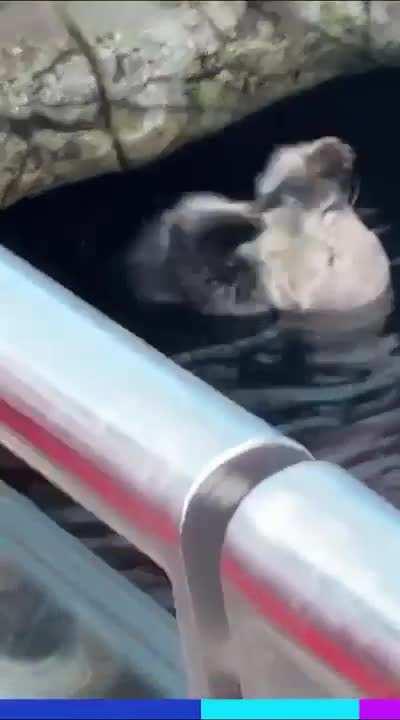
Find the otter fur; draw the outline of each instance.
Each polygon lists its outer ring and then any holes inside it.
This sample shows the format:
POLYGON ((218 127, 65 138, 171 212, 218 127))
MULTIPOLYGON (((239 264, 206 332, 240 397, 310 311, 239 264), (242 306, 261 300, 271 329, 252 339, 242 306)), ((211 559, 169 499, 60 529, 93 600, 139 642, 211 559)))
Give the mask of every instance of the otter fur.
POLYGON ((258 296, 255 267, 237 255, 237 250, 242 244, 255 239, 264 228, 262 214, 254 212, 251 203, 232 202, 224 197, 207 193, 185 195, 174 208, 165 212, 145 228, 127 259, 129 281, 136 296, 146 303, 165 303, 183 305, 205 314, 214 315, 244 315, 265 312, 267 308, 266 299, 263 292, 258 296))
POLYGON ((364 225, 352 206, 351 193, 355 152, 338 138, 326 137, 311 142, 278 148, 271 156, 263 172, 255 180, 255 198, 249 202, 233 202, 221 196, 205 193, 186 195, 170 210, 146 227, 129 257, 129 276, 135 293, 140 299, 150 302, 182 304, 208 315, 246 315, 263 313, 272 308, 285 311, 347 311, 369 304, 390 288, 389 261, 378 237, 364 225))

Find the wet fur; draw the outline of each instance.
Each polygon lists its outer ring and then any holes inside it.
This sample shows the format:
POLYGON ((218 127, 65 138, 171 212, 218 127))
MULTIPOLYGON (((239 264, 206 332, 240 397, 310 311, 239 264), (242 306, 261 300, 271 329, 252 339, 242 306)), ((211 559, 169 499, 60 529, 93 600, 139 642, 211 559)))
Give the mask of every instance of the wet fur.
MULTIPOLYGON (((205 193, 184 196, 179 203, 145 228, 134 248, 129 251, 127 258, 129 281, 136 296, 144 302, 184 305, 206 315, 254 315, 268 311, 273 306, 283 309, 307 309, 309 303, 321 303, 321 308, 345 307, 347 293, 352 307, 357 297, 344 275, 326 273, 326 268, 335 266, 336 258, 334 251, 329 255, 329 217, 349 217, 350 238, 354 230, 358 249, 362 249, 362 226, 351 209, 357 200, 358 188, 353 186, 353 165, 355 157, 351 148, 337 138, 327 137, 312 142, 278 148, 271 156, 264 170, 255 180, 255 200, 248 203, 235 203, 223 197, 205 193), (337 297, 343 291, 343 299, 324 296, 324 277, 331 287, 334 274, 339 282, 337 297), (311 229, 312 246, 306 241, 311 229), (304 265, 303 275, 296 268, 304 265), (304 271, 309 279, 305 282, 304 271)), ((354 249, 343 250, 343 243, 338 242, 339 253, 347 253, 350 264, 355 262, 354 249)), ((369 293, 363 290, 359 294, 370 302, 369 293)), ((347 228, 339 222, 340 233, 347 228)), ((377 277, 376 288, 382 280, 377 277)), ((383 263, 380 255, 378 265, 383 263)))
POLYGON ((128 254, 126 259, 129 279, 133 290, 142 301, 148 302, 181 304, 209 315, 247 315, 256 311, 265 312, 266 306, 264 298, 257 304, 255 268, 237 255, 237 248, 243 243, 253 240, 262 229, 262 219, 254 216, 250 204, 246 210, 245 204, 237 204, 238 212, 232 212, 235 204, 217 196, 205 194, 184 196, 178 205, 145 228, 138 241, 128 254), (212 200, 221 200, 222 208, 212 211, 212 200), (203 211, 203 202, 209 203, 210 209, 203 211), (223 212, 225 203, 229 212, 223 212))

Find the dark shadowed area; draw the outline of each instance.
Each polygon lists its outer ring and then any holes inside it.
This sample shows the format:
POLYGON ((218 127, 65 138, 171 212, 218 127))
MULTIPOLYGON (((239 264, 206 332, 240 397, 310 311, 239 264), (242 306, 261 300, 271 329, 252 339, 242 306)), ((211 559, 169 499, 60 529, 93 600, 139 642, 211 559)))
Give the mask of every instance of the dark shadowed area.
POLYGON ((361 326, 333 327, 328 320, 317 327, 283 327, 274 316, 238 319, 201 317, 181 310, 143 308, 135 303, 127 288, 123 253, 144 221, 174 202, 184 191, 217 191, 237 199, 251 198, 254 179, 274 146, 334 134, 351 143, 357 154, 361 185, 357 208, 375 210, 365 219, 372 228, 387 227, 381 238, 392 260, 400 256, 400 108, 395 102, 400 81, 400 70, 385 69, 357 77, 338 80, 269 108, 206 140, 187 147, 153 165, 119 176, 108 176, 51 192, 44 196, 20 202, 0 217, 1 242, 238 402, 306 444, 319 457, 340 463, 400 507, 400 318, 398 310, 400 287, 400 264, 393 267, 395 307, 384 323, 367 314, 361 326))

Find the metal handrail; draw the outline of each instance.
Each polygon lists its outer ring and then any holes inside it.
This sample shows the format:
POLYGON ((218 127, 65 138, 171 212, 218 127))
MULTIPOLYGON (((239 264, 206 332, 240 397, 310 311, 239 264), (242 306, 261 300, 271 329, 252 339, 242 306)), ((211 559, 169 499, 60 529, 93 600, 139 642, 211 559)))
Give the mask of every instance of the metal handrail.
POLYGON ((222 580, 231 638, 230 656, 244 697, 369 697, 399 696, 400 686, 400 513, 388 503, 337 466, 324 462, 304 462, 280 472, 257 486, 243 501, 228 526, 222 556, 222 580))
POLYGON ((191 695, 233 697, 241 694, 240 684, 226 660, 229 643, 229 629, 220 580, 219 563, 226 527, 242 500, 260 481, 291 465, 310 458, 308 451, 233 403, 6 250, 0 248, 0 443, 30 464, 161 565, 169 575, 172 584, 191 695))

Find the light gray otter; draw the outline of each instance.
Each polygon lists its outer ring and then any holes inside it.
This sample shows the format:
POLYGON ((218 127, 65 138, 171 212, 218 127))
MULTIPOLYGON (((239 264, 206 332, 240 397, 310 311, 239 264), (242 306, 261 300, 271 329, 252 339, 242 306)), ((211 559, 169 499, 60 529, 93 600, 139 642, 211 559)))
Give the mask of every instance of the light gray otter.
POLYGON ((315 141, 288 146, 282 146, 273 152, 264 169, 258 176, 255 183, 256 198, 255 205, 261 210, 267 210, 281 205, 295 202, 305 209, 320 208, 323 212, 334 207, 339 208, 348 203, 351 195, 355 154, 352 148, 335 137, 325 137, 315 141))
POLYGON ((373 302, 390 288, 390 268, 389 261, 378 237, 364 225, 352 206, 351 192, 355 155, 352 149, 338 138, 326 137, 312 142, 280 147, 271 156, 263 172, 256 179, 254 200, 247 202, 233 202, 224 197, 205 193, 186 195, 178 203, 145 229, 128 260, 130 281, 137 296, 144 301, 184 305, 206 315, 257 315, 273 308, 283 311, 350 311, 373 302))

